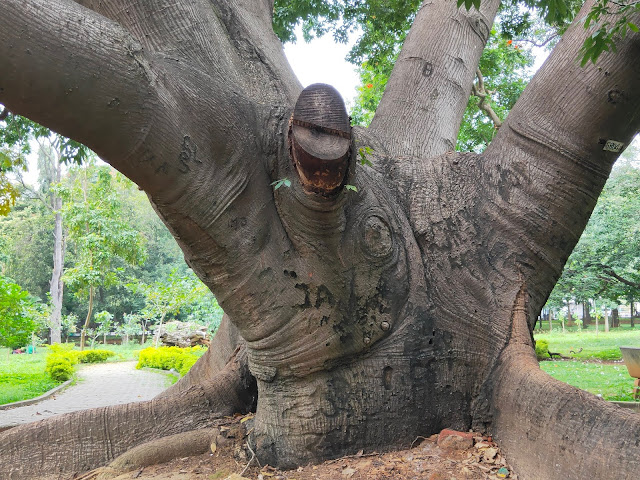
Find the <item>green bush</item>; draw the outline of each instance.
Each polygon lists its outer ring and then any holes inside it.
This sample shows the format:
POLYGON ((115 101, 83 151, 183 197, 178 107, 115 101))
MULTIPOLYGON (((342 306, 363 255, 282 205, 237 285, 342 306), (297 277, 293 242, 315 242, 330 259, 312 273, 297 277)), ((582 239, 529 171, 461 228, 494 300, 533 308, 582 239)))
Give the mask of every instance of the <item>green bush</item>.
POLYGON ((602 360, 621 360, 622 358, 621 352, 619 348, 615 348, 611 349, 606 349, 595 352, 590 355, 593 357, 602 360))
POLYGON ((184 376, 205 351, 200 347, 183 348, 175 347, 160 347, 158 348, 150 347, 140 351, 139 356, 139 360, 136 368, 151 367, 166 370, 175 370, 184 376))
POLYGON ((548 353, 549 345, 547 341, 545 340, 540 339, 535 341, 535 352, 538 359, 539 360, 548 359, 549 357, 548 353))
POLYGON ((78 354, 78 358, 80 363, 96 363, 105 362, 109 358, 116 355, 113 351, 96 349, 94 350, 89 350, 78 352, 73 352, 78 354))
POLYGON ((54 381, 66 381, 70 379, 75 372, 75 368, 72 362, 65 356, 58 354, 51 354, 47 356, 45 370, 54 381))

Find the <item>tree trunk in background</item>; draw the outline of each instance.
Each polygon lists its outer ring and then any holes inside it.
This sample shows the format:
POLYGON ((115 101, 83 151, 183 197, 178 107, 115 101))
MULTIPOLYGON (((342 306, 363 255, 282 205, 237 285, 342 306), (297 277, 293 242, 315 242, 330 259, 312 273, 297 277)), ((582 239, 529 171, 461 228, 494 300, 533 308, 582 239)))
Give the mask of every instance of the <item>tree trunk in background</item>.
POLYGON ((616 328, 620 327, 620 321, 619 310, 618 308, 614 308, 611 312, 611 318, 612 328, 616 328))
MULTIPOLYGON (((62 278, 64 266, 65 246, 65 237, 61 212, 62 206, 62 199, 57 195, 51 192, 50 197, 50 206, 53 211, 55 216, 54 223, 54 241, 53 264, 52 276, 50 282, 50 292, 52 308, 50 318, 50 343, 61 343, 61 334, 62 328, 61 324, 62 316, 63 292, 64 286, 62 278)), ((62 166, 57 156, 52 156, 48 158, 52 174, 52 183, 60 183, 62 176, 62 166)))
POLYGON ((609 311, 608 307, 606 307, 604 308, 605 314, 605 324, 604 322, 605 332, 608 333, 609 331, 609 311))
POLYGON ((84 350, 86 342, 86 332, 90 323, 92 314, 94 298, 94 287, 90 285, 89 290, 89 300, 87 316, 84 323, 82 329, 81 334, 80 351, 84 350))
POLYGON ((585 301, 584 303, 583 301, 583 323, 582 328, 585 329, 591 324, 592 320, 592 318, 590 314, 590 306, 589 301, 585 301))
MULTIPOLYGON (((210 348, 187 376, 154 402, 93 410, 0 433, 0 471, 11 480, 66 475, 103 465, 140 444, 180 432, 212 427, 216 416, 254 409, 246 440, 261 464, 294 467, 351 454, 401 447, 446 427, 491 433, 521 479, 633 477, 640 462, 640 418, 550 378, 538 368, 531 337, 534 322, 586 224, 617 155, 611 148, 627 145, 640 127, 639 42, 631 33, 617 43, 617 54, 603 53, 596 65, 579 66, 576 57, 588 33, 579 21, 569 28, 482 154, 452 152, 480 57, 499 5, 497 0, 483 0, 480 10, 459 10, 451 0, 425 1, 406 40, 370 129, 352 128, 340 94, 324 84, 301 89, 272 30, 273 1, 267 0, 3 0, 0 22, 1 101, 13 110, 86 144, 143 189, 181 247, 190 266, 215 295, 227 315, 210 348), (370 151, 367 166, 357 161, 360 148, 370 151), (286 179, 290 185, 274 190, 273 184, 286 179)), ((640 12, 628 18, 639 23, 640 12)))
POLYGON ((61 324, 62 314, 63 292, 64 285, 62 279, 64 264, 64 257, 65 245, 62 218, 60 211, 62 204, 61 199, 56 197, 54 200, 55 219, 54 230, 54 261, 51 281, 50 282, 50 289, 52 309, 50 319, 51 334, 50 343, 61 343, 61 324))

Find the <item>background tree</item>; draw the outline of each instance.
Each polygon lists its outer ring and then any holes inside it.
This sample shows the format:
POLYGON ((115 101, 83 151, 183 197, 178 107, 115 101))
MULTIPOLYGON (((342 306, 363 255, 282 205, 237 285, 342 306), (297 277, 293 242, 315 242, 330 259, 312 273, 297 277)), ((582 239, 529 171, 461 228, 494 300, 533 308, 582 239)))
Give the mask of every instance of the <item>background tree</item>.
POLYGON ((196 278, 193 274, 189 275, 179 275, 175 269, 166 279, 159 280, 151 284, 135 283, 128 286, 133 293, 141 294, 144 298, 145 306, 141 312, 144 317, 149 319, 153 319, 157 322, 155 346, 157 347, 158 345, 164 322, 168 315, 176 315, 186 306, 195 302, 198 298, 203 296, 206 287, 200 282, 196 278))
MULTIPOLYGON (((83 142, 143 188, 184 251, 186 261, 213 292, 226 314, 209 350, 180 382, 152 402, 83 412, 13 429, 0 435, 0 468, 16 478, 98 466, 142 443, 181 444, 191 430, 209 427, 222 415, 255 409, 249 441, 261 462, 288 467, 368 449, 390 448, 445 427, 491 431, 521 478, 606 477, 615 469, 621 477, 635 474, 640 453, 628 445, 640 432, 639 418, 549 377, 538 368, 531 336, 533 324, 587 222, 614 161, 640 128, 640 93, 637 88, 639 39, 629 34, 617 44, 617 55, 602 53, 597 66, 575 62, 589 32, 574 22, 520 98, 483 154, 453 152, 481 56, 499 6, 497 1, 486 0, 476 9, 459 11, 451 1, 427 1, 417 12, 369 129, 351 128, 346 110, 335 90, 321 84, 302 90, 287 64, 272 27, 273 3, 242 0, 133 2, 80 0, 4 0, 0 28, 0 61, 4 66, 0 98, 8 107, 83 142), (366 151, 370 165, 355 160, 360 147, 366 151), (291 185, 274 191, 272 184, 286 177, 291 185), (91 429, 93 446, 77 444, 91 429)), ((577 18, 592 11, 587 3, 577 18)))
POLYGON ((28 345, 31 341, 32 334, 42 328, 41 317, 36 300, 32 297, 18 285, 12 282, 7 278, 0 274, 0 317, 2 320, 0 323, 0 346, 6 347, 12 350, 28 345))
POLYGON ((115 185, 119 180, 118 175, 113 175, 109 168, 90 165, 71 169, 67 183, 61 184, 57 191, 64 202, 63 217, 68 228, 74 256, 74 265, 65 271, 65 281, 81 295, 88 299, 87 315, 81 333, 80 349, 84 348, 84 337, 91 321, 96 288, 115 284, 118 280, 117 260, 133 264, 142 262, 145 254, 144 239, 140 233, 132 229, 124 220, 129 215, 122 208, 115 185))

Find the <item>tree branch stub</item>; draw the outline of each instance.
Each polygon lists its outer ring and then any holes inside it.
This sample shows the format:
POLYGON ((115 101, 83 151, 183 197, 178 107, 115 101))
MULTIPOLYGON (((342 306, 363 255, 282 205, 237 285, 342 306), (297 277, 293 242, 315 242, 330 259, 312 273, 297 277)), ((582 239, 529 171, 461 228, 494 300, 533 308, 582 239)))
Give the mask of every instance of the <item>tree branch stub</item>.
POLYGON ((331 86, 323 84, 314 84, 303 90, 296 104, 290 123, 289 140, 293 161, 305 191, 328 195, 337 191, 343 183, 347 171, 351 149, 351 131, 350 120, 340 94, 331 86))

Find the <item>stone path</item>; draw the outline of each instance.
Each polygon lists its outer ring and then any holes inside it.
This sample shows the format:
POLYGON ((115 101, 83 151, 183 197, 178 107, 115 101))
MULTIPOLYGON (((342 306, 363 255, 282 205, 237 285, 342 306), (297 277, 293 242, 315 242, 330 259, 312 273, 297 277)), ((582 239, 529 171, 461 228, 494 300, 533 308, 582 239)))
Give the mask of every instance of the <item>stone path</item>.
POLYGON ((136 362, 120 362, 89 365, 83 366, 78 369, 78 379, 76 384, 51 397, 36 404, 5 410, 0 410, 0 431, 5 427, 27 423, 64 413, 97 407, 149 400, 167 388, 169 384, 169 380, 166 375, 157 372, 135 369, 136 362))

